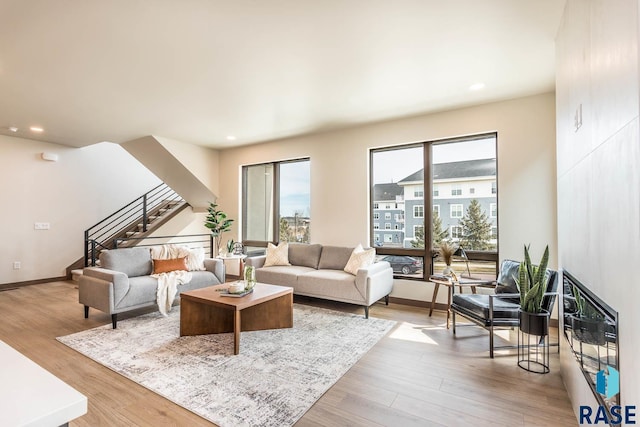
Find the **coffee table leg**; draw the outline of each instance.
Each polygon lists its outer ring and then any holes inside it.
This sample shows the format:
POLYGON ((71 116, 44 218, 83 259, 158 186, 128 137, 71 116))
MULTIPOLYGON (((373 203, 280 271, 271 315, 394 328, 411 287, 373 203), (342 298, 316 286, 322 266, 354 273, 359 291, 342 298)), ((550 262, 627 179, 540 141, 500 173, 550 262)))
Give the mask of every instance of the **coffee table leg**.
POLYGON ((234 313, 234 355, 240 354, 239 353, 240 338, 241 328, 241 311, 239 310, 235 310, 234 313))

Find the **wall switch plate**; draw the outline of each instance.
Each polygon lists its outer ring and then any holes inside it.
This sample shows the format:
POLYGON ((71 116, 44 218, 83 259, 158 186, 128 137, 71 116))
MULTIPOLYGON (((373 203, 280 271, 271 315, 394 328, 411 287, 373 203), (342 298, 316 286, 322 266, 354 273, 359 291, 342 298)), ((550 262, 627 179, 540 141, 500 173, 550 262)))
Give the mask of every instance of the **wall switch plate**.
POLYGON ((42 223, 38 222, 34 224, 34 229, 37 230, 49 230, 50 228, 50 223, 42 223))
POLYGON ((19 261, 14 261, 13 264, 13 268, 14 270, 18 270, 21 269, 21 262, 19 261))

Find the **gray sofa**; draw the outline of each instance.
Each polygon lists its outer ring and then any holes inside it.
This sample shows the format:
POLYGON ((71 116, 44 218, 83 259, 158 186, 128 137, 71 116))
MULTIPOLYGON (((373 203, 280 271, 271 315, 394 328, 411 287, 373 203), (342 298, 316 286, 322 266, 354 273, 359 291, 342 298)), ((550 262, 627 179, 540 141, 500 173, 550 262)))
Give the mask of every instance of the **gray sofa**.
MULTIPOLYGON (((141 247, 103 251, 100 256, 100 267, 88 267, 84 269, 79 281, 79 302, 84 305, 84 316, 88 318, 89 308, 92 307, 111 315, 113 328, 117 327, 117 314, 136 309, 156 305, 157 279, 150 277, 153 268, 150 249, 141 247)), ((207 271, 192 271, 192 281, 178 286, 178 293, 199 288, 225 283, 225 272, 222 260, 204 258, 204 265, 207 271)))
POLYGON ((292 287, 295 294, 350 303, 364 306, 366 318, 369 314, 369 307, 377 301, 385 297, 386 304, 393 287, 393 272, 389 263, 385 261, 378 262, 358 270, 355 276, 344 271, 346 265, 354 248, 331 246, 323 246, 319 244, 298 244, 290 243, 288 253, 290 266, 273 266, 263 267, 267 256, 250 257, 245 260, 246 265, 253 265, 256 269, 256 278, 258 282, 292 287))

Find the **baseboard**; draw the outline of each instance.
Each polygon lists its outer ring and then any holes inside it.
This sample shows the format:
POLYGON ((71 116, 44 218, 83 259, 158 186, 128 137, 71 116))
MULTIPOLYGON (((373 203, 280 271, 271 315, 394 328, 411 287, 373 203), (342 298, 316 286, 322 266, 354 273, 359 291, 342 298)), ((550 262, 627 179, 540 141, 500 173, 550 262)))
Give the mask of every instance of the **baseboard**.
MULTIPOLYGON (((425 301, 409 299, 394 297, 390 297, 388 302, 404 305, 426 308, 430 308, 431 304, 429 301, 425 301)), ((447 305, 442 303, 435 303, 434 310, 442 310, 447 311, 447 305)))
POLYGON ((45 283, 50 282, 60 281, 64 281, 68 280, 67 276, 61 276, 59 277, 47 278, 27 281, 10 283, 0 284, 0 291, 3 291, 16 288, 33 285, 45 283))

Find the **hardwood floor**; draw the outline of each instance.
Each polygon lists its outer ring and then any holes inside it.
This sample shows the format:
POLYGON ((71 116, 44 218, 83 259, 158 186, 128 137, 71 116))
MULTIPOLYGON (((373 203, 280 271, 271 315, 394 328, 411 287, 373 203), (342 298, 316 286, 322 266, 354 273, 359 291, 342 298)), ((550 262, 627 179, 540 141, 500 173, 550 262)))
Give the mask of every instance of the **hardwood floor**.
MULTIPOLYGON (((501 355, 492 360, 488 356, 488 333, 477 327, 459 328, 457 339, 445 327, 445 313, 434 311, 434 317, 429 318, 424 308, 379 303, 371 308, 370 316, 398 321, 394 329, 345 374, 298 422, 298 426, 576 426, 577 422, 559 374, 559 359, 554 347, 551 351, 551 373, 544 375, 529 373, 517 367, 515 355, 501 355)), ((89 319, 84 319, 82 306, 77 302, 77 288, 74 282, 53 282, 0 292, 0 312, 4 314, 0 327, 0 339, 13 347, 87 396, 89 401, 89 414, 71 422, 70 426, 155 426, 160 425, 199 426, 212 425, 201 418, 83 356, 56 341, 56 337, 110 323, 110 316, 92 309, 89 319)), ((295 297, 296 302, 362 314, 362 308, 345 304, 295 297)))

